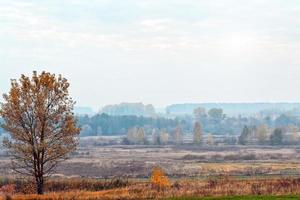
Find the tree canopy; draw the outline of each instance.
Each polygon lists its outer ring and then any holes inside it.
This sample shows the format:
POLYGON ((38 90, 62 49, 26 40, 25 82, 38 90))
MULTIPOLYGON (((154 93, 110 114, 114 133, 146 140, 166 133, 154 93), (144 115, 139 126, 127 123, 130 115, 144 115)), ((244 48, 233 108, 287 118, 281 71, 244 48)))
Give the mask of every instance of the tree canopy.
POLYGON ((67 80, 60 75, 58 77, 54 74, 43 72, 40 74, 34 71, 31 79, 23 74, 19 80, 11 80, 11 88, 8 94, 3 95, 4 101, 1 105, 0 114, 4 120, 3 127, 11 136, 4 141, 4 145, 9 151, 9 153, 12 157, 12 166, 15 171, 25 175, 33 176, 35 178, 37 193, 43 194, 44 178, 50 175, 59 162, 67 158, 68 154, 76 149, 77 141, 76 137, 79 133, 79 128, 77 128, 72 111, 75 102, 69 96, 69 84, 67 80))

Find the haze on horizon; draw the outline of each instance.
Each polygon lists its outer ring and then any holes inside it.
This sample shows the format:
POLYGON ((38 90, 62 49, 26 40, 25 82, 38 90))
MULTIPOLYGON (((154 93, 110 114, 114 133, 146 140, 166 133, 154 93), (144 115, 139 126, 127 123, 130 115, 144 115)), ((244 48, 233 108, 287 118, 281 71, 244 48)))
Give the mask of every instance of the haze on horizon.
POLYGON ((122 102, 138 102, 151 103, 158 107, 174 103, 197 102, 300 102, 299 88, 300 84, 300 2, 296 0, 254 0, 250 1, 230 0, 184 0, 128 0, 116 1, 102 0, 89 2, 82 0, 70 1, 66 0, 24 1, 0 1, 0 81, 0 93, 8 92, 10 78, 17 78, 23 73, 30 76, 33 70, 50 72, 60 74, 68 78, 71 84, 71 94, 79 106, 84 105, 98 108, 107 104, 114 104, 122 102))

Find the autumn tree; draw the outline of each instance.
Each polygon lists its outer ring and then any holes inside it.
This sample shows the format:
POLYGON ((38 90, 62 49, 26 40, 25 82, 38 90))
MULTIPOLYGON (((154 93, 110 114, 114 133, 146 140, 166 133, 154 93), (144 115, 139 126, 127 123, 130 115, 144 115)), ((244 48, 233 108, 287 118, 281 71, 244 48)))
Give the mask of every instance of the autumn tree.
POLYGON ((268 129, 269 129, 267 125, 265 124, 263 124, 259 126, 256 131, 256 138, 257 138, 259 143, 261 144, 265 144, 268 139, 268 129))
POLYGON ((168 143, 169 136, 165 129, 161 130, 158 134, 158 131, 154 129, 153 128, 152 135, 152 143, 158 145, 163 145, 168 143))
POLYGON ((127 135, 127 140, 128 140, 130 144, 143 144, 147 143, 146 137, 144 129, 140 127, 140 128, 135 127, 130 129, 129 128, 127 135))
POLYGON ((60 75, 58 76, 45 72, 38 74, 34 71, 31 79, 23 74, 19 80, 12 79, 11 84, 11 88, 9 93, 3 95, 4 102, 1 105, 0 114, 4 120, 3 124, 3 128, 9 133, 11 137, 4 140, 4 144, 12 158, 12 167, 16 172, 33 177, 36 184, 36 189, 38 194, 43 194, 44 184, 46 178, 50 175, 59 162, 65 160, 68 156, 70 152, 74 151, 77 145, 77 137, 80 130, 76 126, 73 112, 74 101, 70 98, 68 93, 69 85, 68 81, 60 75))
POLYGON ((162 130, 159 135, 159 139, 161 144, 167 144, 169 139, 169 134, 164 130, 162 130))
POLYGON ((210 133, 211 134, 208 134, 207 139, 206 143, 207 141, 207 145, 211 146, 214 145, 214 136, 210 133))
POLYGON ((173 133, 172 137, 173 135, 173 141, 177 144, 179 144, 183 142, 183 133, 181 128, 180 125, 176 125, 178 126, 174 129, 173 133))
POLYGON ((146 138, 145 132, 143 128, 141 127, 137 129, 137 143, 142 144, 146 144, 147 143, 146 138))
POLYGON ((199 122, 196 122, 194 126, 193 135, 193 140, 195 144, 199 144, 201 143, 203 134, 202 135, 202 130, 201 126, 199 122))
POLYGON ((159 137, 159 136, 156 129, 152 129, 152 144, 159 145, 161 144, 159 137))
POLYGON ((127 135, 127 139, 131 144, 136 143, 137 133, 137 128, 136 127, 128 129, 127 135))

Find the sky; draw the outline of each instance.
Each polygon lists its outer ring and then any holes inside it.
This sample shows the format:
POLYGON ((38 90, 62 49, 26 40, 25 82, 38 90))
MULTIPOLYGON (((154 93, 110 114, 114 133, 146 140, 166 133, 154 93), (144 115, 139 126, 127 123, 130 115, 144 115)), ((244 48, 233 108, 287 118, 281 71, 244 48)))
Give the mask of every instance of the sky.
POLYGON ((107 104, 114 104, 122 102, 141 102, 154 104, 158 108, 172 103, 199 102, 300 102, 300 0, 136 0, 20 0, 0 0, 0 94, 8 91, 11 78, 19 78, 21 74, 31 75, 33 70, 50 72, 62 75, 68 79, 71 85, 71 96, 77 101, 77 105, 99 108, 107 104))

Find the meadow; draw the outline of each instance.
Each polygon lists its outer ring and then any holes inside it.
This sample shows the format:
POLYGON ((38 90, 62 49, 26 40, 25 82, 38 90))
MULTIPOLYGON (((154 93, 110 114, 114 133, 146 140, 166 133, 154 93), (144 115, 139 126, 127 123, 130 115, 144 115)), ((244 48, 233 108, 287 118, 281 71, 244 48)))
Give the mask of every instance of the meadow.
POLYGON ((79 149, 72 155, 70 159, 60 164, 51 178, 45 184, 45 194, 41 196, 35 195, 35 189, 32 181, 14 175, 9 166, 9 159, 3 151, 0 156, 0 191, 3 199, 14 199, 18 200, 41 199, 57 200, 64 199, 68 200, 75 199, 126 199, 130 200, 137 199, 241 199, 300 199, 300 163, 299 148, 293 147, 249 146, 245 147, 239 146, 217 146, 169 145, 163 146, 145 145, 102 145, 98 140, 92 139, 80 144, 79 149), (152 170, 159 165, 168 179, 168 183, 159 190, 153 186, 150 179, 152 170))
MULTIPOLYGON (((300 178, 241 178, 226 176, 219 176, 217 177, 210 177, 206 179, 182 179, 172 180, 167 184, 159 188, 155 187, 150 179, 140 181, 136 180, 118 179, 102 181, 104 180, 70 179, 57 179, 48 181, 45 189, 46 193, 43 195, 38 195, 34 194, 34 188, 30 186, 30 181, 26 182, 18 181, 11 179, 1 187, 2 194, 2 199, 13 199, 18 200, 41 199, 57 200, 64 199, 68 200, 77 199, 108 199, 112 200, 123 199, 127 200, 142 199, 195 199, 199 198, 210 199, 255 199, 259 196, 260 199, 265 199, 265 196, 290 196, 284 198, 292 198, 296 199, 300 198, 300 178)), ((284 197, 277 197, 279 199, 284 197)))
MULTIPOLYGON (((103 145, 100 139, 91 138, 90 140, 86 139, 80 146, 76 152, 72 154, 71 158, 59 165, 53 175, 55 177, 72 178, 76 177, 83 178, 111 179, 115 177, 127 176, 128 178, 147 179, 149 176, 153 167, 160 166, 165 170, 169 177, 176 178, 195 178, 220 175, 241 176, 274 176, 278 175, 285 176, 296 176, 300 175, 300 156, 298 147, 290 146, 279 147, 267 146, 207 146, 185 145, 167 145, 163 146, 155 145, 103 145)), ((10 159, 4 152, 0 154, 0 176, 14 176, 14 172, 10 169, 10 159)))

